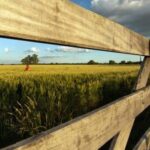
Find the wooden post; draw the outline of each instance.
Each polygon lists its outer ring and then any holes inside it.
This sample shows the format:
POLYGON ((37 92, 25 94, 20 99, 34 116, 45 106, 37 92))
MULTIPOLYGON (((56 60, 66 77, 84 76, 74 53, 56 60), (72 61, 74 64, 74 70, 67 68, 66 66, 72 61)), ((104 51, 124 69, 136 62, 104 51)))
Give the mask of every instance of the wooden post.
MULTIPOLYGON (((132 122, 128 122, 126 126, 120 131, 118 135, 115 136, 111 144, 110 149, 111 150, 124 150, 126 146, 131 130, 134 122, 134 120, 130 121, 132 122)), ((147 83, 149 77, 150 71, 150 57, 145 57, 140 69, 138 77, 136 83, 134 87, 134 90, 138 90, 145 87, 147 83)))
POLYGON ((150 127, 140 140, 134 148, 133 150, 150 150, 150 127))
POLYGON ((145 57, 140 70, 139 73, 138 78, 135 85, 134 90, 138 90, 146 86, 149 76, 150 72, 150 57, 146 57, 148 56, 145 57))

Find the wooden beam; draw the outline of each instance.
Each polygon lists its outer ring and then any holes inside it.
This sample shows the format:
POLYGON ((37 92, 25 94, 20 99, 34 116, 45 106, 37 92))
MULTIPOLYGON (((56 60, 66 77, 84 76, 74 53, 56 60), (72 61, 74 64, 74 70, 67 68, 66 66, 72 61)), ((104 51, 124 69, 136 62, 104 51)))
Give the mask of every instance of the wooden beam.
POLYGON ((147 131, 137 144, 134 149, 135 150, 150 150, 150 127, 147 131))
MULTIPOLYGON (((123 129, 119 132, 119 134, 115 136, 110 147, 110 150, 124 150, 126 146, 131 130, 135 119, 131 120, 133 121, 127 123, 123 129)), ((148 80, 150 72, 150 57, 145 57, 140 69, 139 73, 134 89, 134 91, 138 90, 142 88, 146 87, 148 80)))
POLYGON ((149 40, 138 34, 104 17, 80 7, 67 0, 22 0, 24 1, 16 0, 1 0, 0 5, 0 36, 16 38, 37 41, 43 42, 60 44, 73 46, 94 49, 112 51, 116 52, 136 54, 150 56, 149 40))
POLYGON ((147 84, 150 73, 150 57, 145 57, 143 62, 141 66, 141 69, 140 69, 136 84, 135 85, 134 90, 137 90, 142 88, 146 86, 147 84))
POLYGON ((111 150, 125 150, 127 142, 128 142, 128 140, 133 124, 135 119, 133 119, 133 120, 126 123, 125 125, 118 134, 118 135, 115 136, 111 144, 110 149, 111 150))
POLYGON ((122 98, 112 103, 94 111, 84 115, 69 122, 50 130, 28 139, 9 147, 2 150, 10 149, 23 150, 37 150, 35 149, 41 150, 45 149, 58 150, 66 150, 70 149, 77 150, 84 150, 82 149, 91 150, 95 150, 102 146, 110 139, 115 135, 123 128, 125 124, 131 121, 150 105, 150 86, 149 86, 130 95, 122 98))

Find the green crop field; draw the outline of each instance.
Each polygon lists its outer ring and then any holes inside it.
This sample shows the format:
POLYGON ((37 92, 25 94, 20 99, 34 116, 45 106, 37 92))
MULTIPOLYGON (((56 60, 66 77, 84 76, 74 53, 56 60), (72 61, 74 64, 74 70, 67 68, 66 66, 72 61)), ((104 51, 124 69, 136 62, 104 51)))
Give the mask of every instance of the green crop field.
POLYGON ((72 119, 78 116, 88 112, 103 105, 112 101, 131 92, 134 84, 139 67, 138 65, 31 65, 29 71, 24 71, 25 66, 21 65, 0 65, 0 134, 0 147, 7 146, 5 145, 11 144, 17 141, 31 136, 40 132, 51 128, 57 125, 72 119))

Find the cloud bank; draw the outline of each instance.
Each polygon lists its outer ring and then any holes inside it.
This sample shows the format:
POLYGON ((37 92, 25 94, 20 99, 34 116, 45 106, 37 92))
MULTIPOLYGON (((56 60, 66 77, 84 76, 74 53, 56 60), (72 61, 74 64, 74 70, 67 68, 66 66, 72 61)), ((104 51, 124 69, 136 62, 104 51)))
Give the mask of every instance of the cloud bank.
POLYGON ((49 56, 41 56, 40 59, 50 59, 64 57, 61 55, 53 55, 49 56))
POLYGON ((120 23, 134 30, 135 31, 140 33, 146 36, 150 37, 150 0, 91 0, 92 10, 95 12, 107 17, 120 23))
POLYGON ((76 53, 88 53, 92 51, 88 49, 78 48, 66 46, 61 46, 58 48, 54 50, 58 52, 63 52, 76 53))
POLYGON ((5 53, 9 53, 10 51, 10 49, 9 48, 5 48, 4 51, 5 53))
POLYGON ((38 53, 39 51, 39 49, 35 47, 33 47, 25 51, 27 53, 38 53))

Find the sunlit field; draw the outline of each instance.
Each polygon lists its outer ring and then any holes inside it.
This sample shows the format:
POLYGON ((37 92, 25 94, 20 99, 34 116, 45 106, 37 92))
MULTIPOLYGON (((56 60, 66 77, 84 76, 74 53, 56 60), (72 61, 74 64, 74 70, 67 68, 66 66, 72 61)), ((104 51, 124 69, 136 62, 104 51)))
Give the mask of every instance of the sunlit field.
POLYGON ((134 72, 138 70, 139 69, 139 65, 32 65, 30 66, 30 70, 26 72, 25 70, 24 72, 25 66, 26 65, 0 65, 0 76, 3 75, 13 75, 30 74, 36 74, 37 72, 37 76, 39 74, 97 74, 109 73, 116 72, 114 73, 127 72, 134 72))
POLYGON ((6 146, 15 142, 34 135, 70 120, 76 117, 86 113, 115 100, 118 98, 131 93, 136 79, 137 73, 139 69, 139 65, 31 65, 29 71, 25 71, 25 65, 0 65, 0 147, 6 146))

